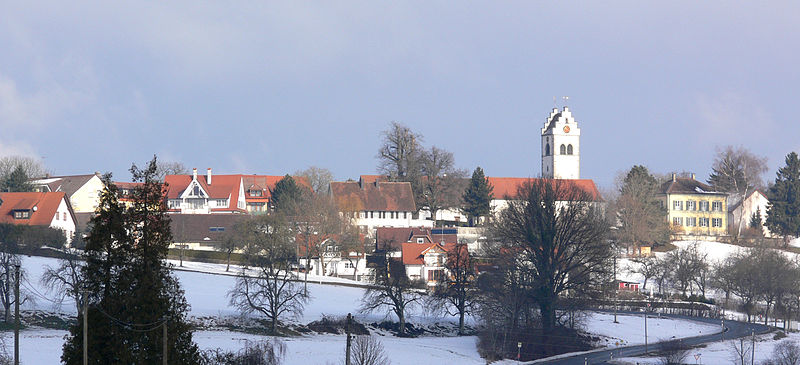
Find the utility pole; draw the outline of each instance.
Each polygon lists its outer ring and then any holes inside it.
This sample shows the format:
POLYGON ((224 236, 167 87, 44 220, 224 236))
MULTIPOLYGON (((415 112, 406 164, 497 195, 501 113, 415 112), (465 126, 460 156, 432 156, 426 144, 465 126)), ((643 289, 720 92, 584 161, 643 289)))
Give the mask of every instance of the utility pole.
POLYGON ((88 365, 88 290, 84 289, 83 294, 84 304, 82 309, 83 311, 83 356, 83 365, 88 365))
POLYGON ((167 326, 167 321, 165 318, 162 324, 163 340, 163 356, 162 363, 163 365, 167 365, 168 363, 168 347, 167 326))
POLYGON ((614 310, 614 319, 613 323, 619 323, 617 319, 618 299, 619 284, 616 279, 617 269, 616 270, 617 260, 617 254, 616 249, 615 247, 613 267, 614 273, 613 272, 614 280, 613 287, 615 299, 614 310))
POLYGON ((645 354, 649 353, 648 352, 648 341, 647 322, 647 309, 645 309, 644 318, 644 324, 645 344, 645 354))
POLYGON ((754 331, 751 330, 752 343, 751 354, 751 365, 754 365, 755 344, 755 342, 754 331))
POLYGON ((352 316, 349 312, 346 319, 345 329, 346 335, 346 355, 345 364, 347 365, 351 365, 351 333, 350 335, 351 329, 352 316))
POLYGON ((15 296, 14 300, 15 308, 14 338, 14 364, 19 365, 19 333, 20 325, 19 308, 20 298, 19 293, 20 279, 20 265, 18 262, 15 266, 15 296))

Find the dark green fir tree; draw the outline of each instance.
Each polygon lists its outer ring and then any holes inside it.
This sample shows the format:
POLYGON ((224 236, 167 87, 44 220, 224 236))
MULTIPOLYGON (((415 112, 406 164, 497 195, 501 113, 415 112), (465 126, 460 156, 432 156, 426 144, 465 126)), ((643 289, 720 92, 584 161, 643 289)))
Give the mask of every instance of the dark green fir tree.
POLYGON ((490 203, 493 198, 493 187, 485 176, 481 167, 477 167, 474 171, 469 184, 463 195, 464 206, 463 210, 469 220, 471 226, 475 225, 477 218, 489 215, 491 211, 490 203))
MULTIPOLYGON (((198 349, 192 340, 192 331, 185 318, 189 307, 176 277, 172 275, 165 260, 172 238, 164 198, 165 186, 157 181, 155 157, 145 169, 131 168, 134 181, 143 183, 132 192, 132 205, 126 206, 118 201, 118 190, 111 180, 110 174, 103 177, 107 188, 102 192, 97 216, 91 220, 91 229, 86 241, 86 265, 80 275, 88 294, 88 360, 90 364, 162 364, 163 355, 163 328, 167 329, 168 364, 195 364, 200 361, 198 349)), ((80 313, 77 323, 72 326, 63 348, 62 362, 66 364, 82 364, 83 319, 80 313)))
POLYGON ((33 186, 29 183, 29 178, 22 165, 17 165, 13 171, 0 182, 0 191, 11 192, 28 192, 33 191, 33 186))
POLYGON ((778 170, 776 179, 773 185, 769 189, 767 193, 768 202, 766 225, 770 231, 784 237, 784 246, 788 245, 789 238, 792 236, 800 236, 800 161, 796 152, 791 152, 785 159, 786 165, 778 170))
POLYGON ((277 182, 275 187, 271 192, 271 202, 275 210, 291 216, 293 216, 297 214, 296 210, 298 209, 304 196, 304 191, 302 187, 298 185, 293 177, 287 174, 287 175, 277 182))

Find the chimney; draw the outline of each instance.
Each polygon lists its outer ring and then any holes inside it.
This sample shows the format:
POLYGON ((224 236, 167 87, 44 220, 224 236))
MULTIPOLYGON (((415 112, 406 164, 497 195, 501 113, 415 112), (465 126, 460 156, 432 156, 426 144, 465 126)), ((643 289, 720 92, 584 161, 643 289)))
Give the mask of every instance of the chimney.
POLYGON ((210 185, 212 184, 212 170, 211 168, 207 168, 207 174, 206 176, 207 184, 210 185))
POLYGON ((193 180, 196 180, 197 178, 197 168, 193 168, 193 180))
POLYGON ((672 173, 672 181, 675 182, 676 180, 676 173, 672 173))
POLYGON ((691 176, 692 180, 696 180, 695 176, 696 177, 695 173, 692 173, 691 176))

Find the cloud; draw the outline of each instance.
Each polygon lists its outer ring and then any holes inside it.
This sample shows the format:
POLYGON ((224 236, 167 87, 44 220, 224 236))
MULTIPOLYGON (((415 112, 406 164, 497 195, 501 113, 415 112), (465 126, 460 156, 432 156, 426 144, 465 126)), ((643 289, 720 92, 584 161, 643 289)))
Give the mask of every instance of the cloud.
POLYGON ((4 142, 0 139, 0 158, 7 156, 22 156, 31 157, 36 159, 40 159, 40 156, 35 150, 32 146, 24 142, 4 142))

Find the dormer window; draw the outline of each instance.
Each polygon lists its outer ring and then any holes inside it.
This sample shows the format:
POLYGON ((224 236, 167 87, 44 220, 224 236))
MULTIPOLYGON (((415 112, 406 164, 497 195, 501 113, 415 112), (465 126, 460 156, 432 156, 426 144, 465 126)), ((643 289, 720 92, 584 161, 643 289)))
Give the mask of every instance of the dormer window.
POLYGON ((16 210, 18 211, 14 211, 14 218, 17 219, 29 219, 31 214, 30 210, 16 210))
POLYGON ((249 192, 250 196, 257 197, 261 197, 262 195, 262 191, 260 190, 250 190, 249 192))

